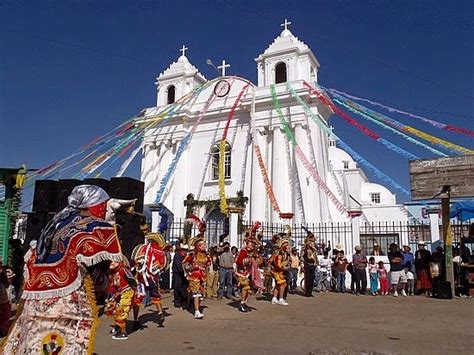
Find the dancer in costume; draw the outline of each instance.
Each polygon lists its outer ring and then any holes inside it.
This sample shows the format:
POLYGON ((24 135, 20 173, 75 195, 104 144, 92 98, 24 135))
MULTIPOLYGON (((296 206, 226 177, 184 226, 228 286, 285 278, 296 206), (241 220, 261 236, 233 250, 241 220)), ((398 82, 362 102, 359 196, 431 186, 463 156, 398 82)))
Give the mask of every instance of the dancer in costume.
POLYGON ((3 347, 3 354, 13 355, 42 353, 46 354, 61 353, 68 354, 92 354, 94 341, 98 320, 92 282, 86 268, 105 260, 121 262, 122 258, 120 246, 112 225, 104 221, 107 201, 109 197, 106 192, 97 186, 81 185, 74 188, 68 199, 68 206, 54 216, 42 231, 38 241, 37 249, 32 254, 25 267, 25 277, 21 311, 3 347))
POLYGON ((106 302, 105 310, 105 314, 114 318, 114 326, 112 330, 112 338, 116 340, 124 340, 128 338, 126 330, 126 323, 131 308, 136 300, 135 294, 137 287, 137 283, 131 272, 127 259, 123 256, 123 261, 119 262, 112 262, 110 266, 111 276, 111 281, 109 285, 109 296, 106 302))
POLYGON ((288 255, 287 250, 290 243, 288 236, 282 235, 277 241, 275 246, 275 250, 270 260, 271 272, 275 282, 275 287, 273 291, 273 297, 271 303, 281 305, 287 306, 288 304, 284 298, 284 293, 287 286, 287 282, 285 278, 285 270, 287 266, 288 262, 288 255))
POLYGON ((254 287, 260 290, 264 289, 263 283, 260 276, 259 267, 263 260, 263 259, 258 253, 258 249, 261 244, 260 240, 257 238, 256 233, 261 224, 257 221, 246 233, 244 241, 245 245, 240 251, 236 260, 236 274, 238 281, 238 287, 240 288, 241 300, 239 310, 244 313, 250 311, 247 303, 252 292, 252 288, 254 287))
MULTIPOLYGON (((135 270, 137 277, 139 294, 144 295, 148 291, 151 299, 151 303, 156 306, 158 313, 157 323, 161 326, 164 320, 163 308, 161 300, 161 295, 159 291, 160 272, 166 269, 169 261, 167 258, 166 253, 163 249, 165 245, 165 241, 162 234, 158 233, 147 233, 145 237, 146 241, 145 243, 137 246, 132 252, 132 259, 134 263, 135 270)), ((134 328, 139 328, 140 326, 135 316, 134 328)), ((137 307, 139 303, 137 302, 135 306, 134 313, 138 313, 137 307)))
POLYGON ((188 241, 189 246, 194 249, 183 259, 183 267, 187 275, 187 279, 189 284, 188 291, 192 293, 194 309, 194 319, 200 319, 205 316, 200 311, 200 303, 204 294, 208 268, 211 262, 210 258, 206 251, 206 244, 204 234, 207 225, 196 216, 191 216, 188 220, 197 226, 199 233, 188 241))
POLYGON ((315 238, 314 234, 308 231, 308 234, 306 238, 304 243, 303 254, 303 264, 305 284, 305 291, 304 296, 308 297, 312 297, 312 291, 314 287, 315 273, 317 262, 317 258, 315 246, 315 238))

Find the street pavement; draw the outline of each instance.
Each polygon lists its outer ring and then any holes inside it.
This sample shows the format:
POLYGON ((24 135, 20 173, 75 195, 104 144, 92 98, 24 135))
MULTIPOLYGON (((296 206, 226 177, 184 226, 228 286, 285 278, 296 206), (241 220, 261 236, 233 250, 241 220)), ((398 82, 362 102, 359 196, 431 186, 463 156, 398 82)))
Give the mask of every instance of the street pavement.
POLYGON ((210 299, 203 302, 205 318, 195 321, 190 312, 174 308, 168 293, 163 300, 167 315, 162 328, 155 323, 154 307, 141 309, 140 316, 144 329, 130 333, 128 340, 113 340, 109 334, 112 321, 103 316, 97 334, 95 352, 100 355, 139 354, 331 354, 474 354, 474 299, 437 300, 423 297, 359 296, 348 294, 316 293, 314 298, 306 298, 299 295, 289 295, 289 306, 272 305, 264 296, 252 297, 249 305, 254 309, 248 313, 239 313, 236 301, 210 299))

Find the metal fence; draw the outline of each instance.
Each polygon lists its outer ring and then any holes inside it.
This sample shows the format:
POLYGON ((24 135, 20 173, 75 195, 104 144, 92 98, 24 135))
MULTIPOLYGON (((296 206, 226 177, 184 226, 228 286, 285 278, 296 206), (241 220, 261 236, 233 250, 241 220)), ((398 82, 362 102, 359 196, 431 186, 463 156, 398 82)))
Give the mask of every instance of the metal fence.
MULTIPOLYGON (((179 240, 183 240, 190 237, 197 235, 199 233, 196 227, 184 219, 179 218, 174 220, 166 234, 166 239, 168 242, 175 243, 179 240)), ((228 220, 217 221, 213 220, 207 220, 206 223, 206 240, 209 246, 215 245, 220 242, 219 237, 228 235, 229 231, 229 225, 228 220)))
MULTIPOLYGON (((390 244, 395 243, 399 245, 408 244, 414 249, 418 241, 425 241, 429 246, 432 242, 431 229, 429 224, 421 223, 395 222, 362 222, 357 228, 349 222, 343 223, 323 223, 295 224, 291 225, 291 235, 292 245, 298 248, 302 246, 307 235, 307 230, 311 231, 316 237, 316 246, 319 254, 321 254, 325 248, 332 248, 341 243, 346 253, 351 253, 357 242, 366 254, 371 254, 375 243, 379 244, 380 249, 385 255, 388 253, 390 244)), ((286 233, 285 224, 281 223, 267 223, 263 222, 260 230, 263 234, 263 241, 268 242, 274 234, 281 233, 286 233)), ((465 224, 455 221, 451 221, 451 225, 453 236, 453 245, 457 246, 462 236, 468 236, 469 230, 469 224, 465 224)), ((244 231, 253 224, 248 222, 243 222, 243 227, 244 231)), ((442 241, 442 227, 440 224, 439 229, 440 238, 442 241)), ((243 233, 239 235, 239 245, 241 245, 243 233)))
MULTIPOLYGON (((352 240, 352 228, 350 223, 310 223, 306 224, 294 224, 290 225, 291 229, 291 244, 299 249, 304 243, 304 241, 308 234, 308 231, 312 232, 316 237, 316 244, 318 252, 322 253, 324 248, 334 248, 336 244, 340 243, 344 245, 350 245, 352 240)), ((260 230, 263 235, 263 242, 265 243, 271 240, 272 236, 279 233, 286 233, 287 231, 285 223, 271 223, 263 222, 260 230)), ((243 223, 245 230, 254 224, 252 223, 243 223)), ((239 235, 239 241, 240 246, 242 243, 243 233, 239 235)))

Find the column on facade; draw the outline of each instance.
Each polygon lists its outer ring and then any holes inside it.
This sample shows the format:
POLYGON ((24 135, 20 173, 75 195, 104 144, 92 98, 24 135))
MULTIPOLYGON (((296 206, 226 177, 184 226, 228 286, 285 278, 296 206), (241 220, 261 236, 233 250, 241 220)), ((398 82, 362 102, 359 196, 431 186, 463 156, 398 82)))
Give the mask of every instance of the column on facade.
POLYGON ((161 144, 155 142, 148 144, 148 152, 145 156, 145 161, 142 176, 146 173, 144 184, 145 182, 145 203, 150 204, 154 203, 155 197, 157 190, 156 184, 157 185, 159 165, 160 154, 162 149, 161 144))
MULTIPOLYGON (((328 143, 326 134, 319 126, 313 125, 311 134, 315 151, 318 172, 321 177, 326 183, 329 170, 328 143)), ((321 208, 320 209, 320 217, 322 222, 331 222, 331 217, 329 211, 329 201, 326 195, 322 190, 318 188, 318 194, 321 208)), ((313 108, 314 111, 317 115, 317 108, 313 108)))
MULTIPOLYGON (((167 172, 170 165, 172 161, 174 155, 172 149, 172 145, 170 140, 166 140, 163 144, 161 148, 163 150, 161 158, 159 164, 159 170, 160 172, 156 184, 156 191, 158 191, 161 182, 163 178, 167 172)), ((162 203, 169 209, 174 212, 172 208, 172 202, 170 198, 169 199, 170 193, 170 188, 174 180, 171 178, 166 187, 163 193, 162 198, 162 203)))
POLYGON ((262 136, 257 130, 256 137, 255 137, 259 142, 254 142, 247 148, 249 149, 248 156, 250 160, 247 165, 247 171, 246 194, 249 198, 249 209, 247 217, 248 217, 249 221, 265 221, 265 204, 267 204, 268 198, 265 190, 265 186, 253 145, 257 143, 260 147, 263 161, 265 162, 264 142, 265 136, 262 136))
MULTIPOLYGON (((295 158, 295 166, 298 172, 299 184, 303 201, 306 222, 310 223, 321 222, 320 215, 320 200, 318 190, 320 190, 307 170, 303 165, 300 160, 295 158)), ((309 144, 306 131, 308 127, 301 124, 295 125, 295 137, 301 149, 305 154, 311 163, 309 144)))
MULTIPOLYGON (((274 189, 273 176, 273 167, 274 147, 275 149, 274 141, 274 137, 275 133, 271 127, 265 127, 259 132, 261 132, 264 143, 263 159, 266 167, 269 180, 274 189)), ((273 210, 272 205, 270 201, 267 196, 265 202, 264 221, 271 222, 277 220, 276 214, 273 210)))
MULTIPOLYGON (((292 187, 289 180, 286 158, 285 134, 281 128, 273 130, 273 149, 274 153, 271 162, 272 167, 271 176, 272 176, 271 180, 277 200, 279 201, 281 212, 296 212, 292 211, 293 201, 293 194, 292 187)), ((274 212, 274 221, 278 220, 278 215, 274 212)))
MULTIPOLYGON (((170 195, 173 199, 173 209, 172 211, 177 217, 182 218, 186 217, 185 214, 184 200, 189 192, 189 186, 188 182, 190 171, 190 165, 188 162, 189 150, 189 146, 182 154, 177 165, 174 175, 174 183, 170 195)), ((173 147, 176 152, 179 142, 175 142, 173 147)))

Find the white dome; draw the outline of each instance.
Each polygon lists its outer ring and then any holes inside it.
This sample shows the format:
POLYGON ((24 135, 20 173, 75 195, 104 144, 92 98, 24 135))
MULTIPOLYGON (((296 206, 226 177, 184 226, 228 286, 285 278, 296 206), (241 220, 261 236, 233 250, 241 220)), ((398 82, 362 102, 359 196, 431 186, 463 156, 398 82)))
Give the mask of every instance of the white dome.
POLYGON ((328 149, 329 156, 329 160, 333 170, 338 170, 353 169, 357 168, 357 164, 355 162, 349 154, 343 150, 334 146, 329 146, 328 149))

